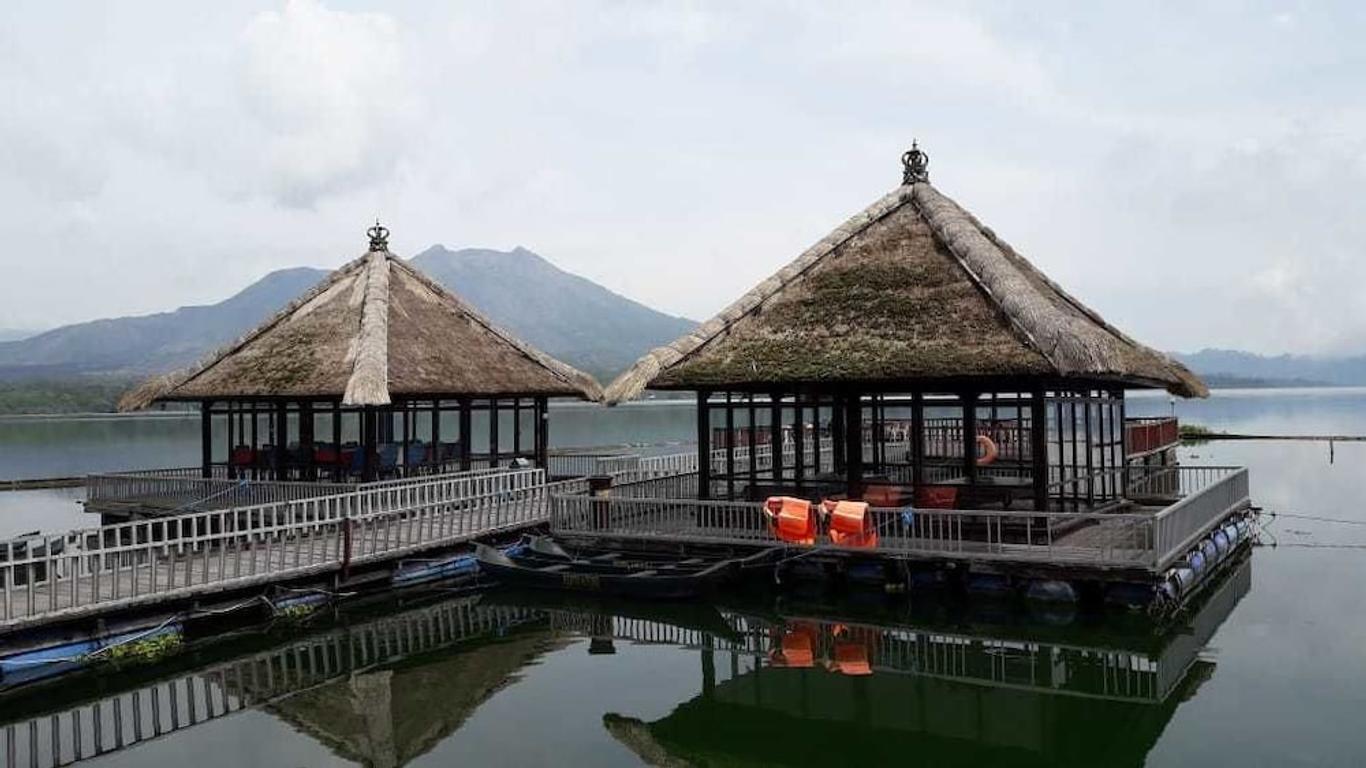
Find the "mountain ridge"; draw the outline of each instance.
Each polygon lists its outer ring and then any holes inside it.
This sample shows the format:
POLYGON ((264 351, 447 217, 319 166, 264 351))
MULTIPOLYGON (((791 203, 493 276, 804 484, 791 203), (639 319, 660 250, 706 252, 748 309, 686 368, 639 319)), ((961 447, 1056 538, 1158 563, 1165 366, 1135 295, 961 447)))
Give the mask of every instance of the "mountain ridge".
MULTIPOLYGON (((435 244, 408 261, 474 306, 492 320, 546 352, 603 379, 626 367, 651 347, 670 341, 696 326, 694 321, 664 314, 559 267, 543 257, 519 246, 511 251, 477 248, 452 250, 435 244)), ((188 365, 260 324, 331 272, 305 266, 272 271, 222 301, 137 316, 105 318, 55 328, 23 339, 0 342, 0 380, 61 378, 87 376, 136 378, 188 365)))

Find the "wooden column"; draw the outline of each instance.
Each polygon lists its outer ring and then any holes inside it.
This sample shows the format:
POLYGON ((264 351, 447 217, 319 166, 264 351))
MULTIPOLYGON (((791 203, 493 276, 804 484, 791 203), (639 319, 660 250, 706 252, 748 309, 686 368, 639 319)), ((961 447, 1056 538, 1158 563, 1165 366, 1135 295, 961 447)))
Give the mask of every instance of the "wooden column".
POLYGON ((460 438, 459 450, 460 456, 460 471, 467 471, 471 469, 472 431, 471 402, 469 398, 461 398, 458 402, 458 415, 460 438))
POLYGON ((703 500, 710 499, 711 462, 710 437, 710 412, 708 406, 709 394, 708 390, 698 390, 697 395, 697 421, 698 483, 698 498, 703 500))
POLYGON ((924 483, 924 466, 925 462, 924 447, 924 400, 922 391, 915 391, 912 396, 912 412, 911 445, 909 453, 912 464, 912 483, 915 491, 919 492, 924 483))
POLYGON ((288 478, 285 467, 288 436, 288 418, 287 404, 283 401, 278 401, 275 406, 275 425, 273 450, 274 480, 284 480, 288 478))
POLYGON ((733 395, 729 390, 726 394, 725 416, 726 440, 726 478, 727 500, 735 500, 735 471, 734 454, 736 440, 734 430, 734 412, 733 395))
POLYGON ((549 430, 548 397, 538 397, 535 401, 536 414, 534 435, 536 456, 535 460, 538 467, 547 469, 548 457, 548 438, 549 430))
POLYGON ((858 392, 849 392, 844 404, 844 414, 845 472, 847 491, 850 498, 861 498, 863 489, 862 405, 858 392))
POLYGON ((304 479, 312 481, 317 480, 317 469, 315 461, 315 445, 313 403, 306 401, 300 404, 299 418, 300 450, 305 458, 304 479))
MULTIPOLYGON (((336 458, 331 475, 334 482, 341 481, 342 473, 350 469, 341 465, 341 447, 342 439, 340 401, 333 401, 331 410, 333 451, 336 458)), ((253 421, 255 416, 253 412, 253 421)))
POLYGON ((975 496, 973 490, 977 483, 977 443, 976 439, 977 431, 976 406, 979 394, 975 392, 964 392, 961 396, 963 410, 962 425, 963 459, 963 468, 966 479, 966 485, 970 496, 975 496))
POLYGON ((498 467, 499 445, 499 425, 498 400, 495 398, 489 398, 489 445, 490 467, 498 467))
POLYGON ((1046 391, 1041 387, 1036 387, 1031 394, 1031 423, 1030 432, 1033 481, 1034 507, 1036 511, 1048 511, 1048 465, 1047 454, 1048 450, 1046 430, 1046 391))
POLYGON ((770 393, 770 450, 772 479, 775 486, 781 486, 783 478, 782 443, 782 421, 781 396, 777 393, 770 393))
POLYGON ((845 471, 847 466, 845 444, 845 417, 844 410, 847 406, 844 398, 839 395, 834 395, 831 402, 831 430, 833 465, 833 470, 837 473, 845 471))
POLYGON ((236 479, 236 471, 232 460, 232 456, 236 441, 235 426, 235 410, 233 401, 227 401, 226 406, 227 411, 226 418, 226 433, 227 467, 226 476, 230 479, 236 479))
POLYGON ((365 407, 360 411, 361 425, 361 444, 360 449, 363 453, 361 481, 366 482, 373 482, 377 476, 378 457, 377 453, 379 422, 377 410, 372 407, 365 407))
POLYGON ((201 477, 206 478, 212 477, 212 401, 201 401, 201 477))

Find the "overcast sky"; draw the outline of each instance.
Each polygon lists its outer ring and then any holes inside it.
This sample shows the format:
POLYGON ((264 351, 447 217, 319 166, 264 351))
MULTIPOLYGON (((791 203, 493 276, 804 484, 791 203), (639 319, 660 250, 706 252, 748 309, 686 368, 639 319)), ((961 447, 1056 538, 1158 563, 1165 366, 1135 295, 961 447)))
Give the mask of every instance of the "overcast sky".
POLYGON ((1220 346, 1268 352, 1366 352, 1366 3, 1149 4, 1062 4, 768 3, 182 2, 70 3, 6 0, 0 7, 0 261, 0 327, 35 327, 219 301, 272 269, 295 265, 336 266, 364 251, 364 230, 377 214, 392 228, 391 249, 408 256, 430 245, 530 248, 565 268, 670 313, 704 319, 900 182, 899 154, 917 137, 931 156, 930 179, 1061 283, 1133 335, 1167 350, 1220 346))

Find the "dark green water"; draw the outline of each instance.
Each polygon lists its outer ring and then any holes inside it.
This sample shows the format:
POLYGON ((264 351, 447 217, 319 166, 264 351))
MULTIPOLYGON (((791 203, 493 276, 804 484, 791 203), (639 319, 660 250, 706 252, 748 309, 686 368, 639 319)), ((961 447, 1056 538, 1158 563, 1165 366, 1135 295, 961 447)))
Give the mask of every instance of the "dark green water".
MULTIPOLYGON (((50 713, 82 710, 88 742, 97 710, 108 745, 119 732, 125 746, 90 763, 133 766, 510 765, 764 764, 819 765, 914 763, 930 765, 1359 765, 1366 749, 1366 623, 1366 516, 1360 505, 1366 443, 1325 443, 1212 443, 1185 449, 1185 463, 1249 465, 1254 501, 1282 517, 1267 517, 1263 545, 1175 630, 1159 635, 1135 616, 1076 617, 987 604, 964 608, 924 599, 855 601, 824 596, 729 596, 723 604, 670 612, 654 606, 546 606, 515 595, 480 599, 442 594, 369 612, 355 606, 333 623, 234 639, 151 669, 0 699, 0 720, 49 744, 50 713), (883 651, 871 677, 853 677, 823 667, 779 668, 767 653, 788 631, 806 631, 830 645, 838 624, 849 628, 845 640, 883 651), (152 690, 160 685, 161 717, 169 730, 165 687, 186 678, 220 715, 192 726, 182 697, 179 729, 134 745, 134 707, 146 735, 152 732, 152 690), (125 701, 117 724, 111 701, 125 701), (1289 514, 1351 521, 1326 523, 1289 514)), ((1366 433, 1366 393, 1336 392, 1227 395, 1177 407, 1184 419, 1238 431, 1366 433)), ((650 442, 687 436, 692 416, 686 406, 614 411, 597 442, 650 442)), ((0 515, 30 514, 44 503, 57 510, 72 502, 52 494, 0 494, 0 515)), ((1167 412, 1166 398, 1133 399, 1130 414, 1167 412)), ((11 460, 8 427, 0 424, 0 466, 11 460)), ((37 441, 40 450, 59 457, 63 449, 37 441)), ((577 415, 591 426, 594 410, 577 415)))

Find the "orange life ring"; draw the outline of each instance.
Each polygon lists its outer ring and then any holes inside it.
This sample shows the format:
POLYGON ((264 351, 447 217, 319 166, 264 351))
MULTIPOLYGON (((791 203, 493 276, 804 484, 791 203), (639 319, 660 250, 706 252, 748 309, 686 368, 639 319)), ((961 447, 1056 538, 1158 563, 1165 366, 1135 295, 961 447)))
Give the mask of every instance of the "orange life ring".
POLYGON ((996 443, 989 437, 985 435, 978 435, 976 439, 978 447, 982 448, 983 452, 976 460, 977 466, 984 466, 989 465, 995 461, 998 456, 998 449, 996 443))

